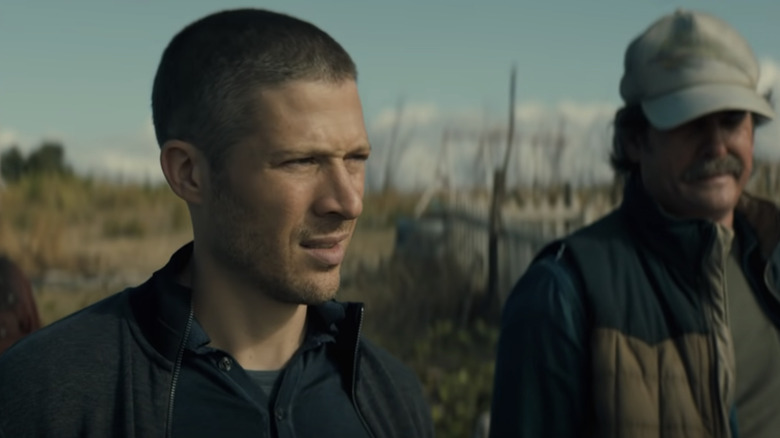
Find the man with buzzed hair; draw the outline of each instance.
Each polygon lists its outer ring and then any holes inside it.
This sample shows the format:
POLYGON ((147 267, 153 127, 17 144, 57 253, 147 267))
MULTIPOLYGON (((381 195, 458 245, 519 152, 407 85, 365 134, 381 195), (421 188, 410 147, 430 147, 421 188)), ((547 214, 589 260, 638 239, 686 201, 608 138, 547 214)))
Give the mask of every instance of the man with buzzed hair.
POLYGON ((165 49, 153 85, 152 108, 162 170, 171 189, 189 205, 194 237, 145 283, 117 294, 28 337, 0 358, 0 437, 42 436, 157 437, 432 437, 432 416, 417 378, 407 367, 362 336, 363 305, 334 301, 340 282, 340 267, 362 208, 365 166, 370 150, 356 83, 356 67, 347 52, 326 33, 306 21, 264 10, 244 9, 214 13, 183 28, 165 49))
POLYGON ((626 51, 620 93, 625 105, 616 112, 612 164, 626 184, 622 204, 602 219, 554 243, 541 252, 516 285, 505 306, 497 358, 491 428, 492 437, 684 437, 777 438, 780 428, 780 210, 775 204, 744 192, 752 171, 755 127, 776 115, 764 96, 758 94, 759 65, 748 43, 725 21, 703 12, 678 10, 657 20, 630 43, 626 51))

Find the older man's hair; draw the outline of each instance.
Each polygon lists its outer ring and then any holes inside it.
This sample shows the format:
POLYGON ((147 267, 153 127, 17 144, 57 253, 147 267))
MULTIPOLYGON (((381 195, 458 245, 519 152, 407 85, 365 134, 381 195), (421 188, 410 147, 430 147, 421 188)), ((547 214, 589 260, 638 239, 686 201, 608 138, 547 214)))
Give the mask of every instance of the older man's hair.
POLYGON ((610 156, 610 163, 618 179, 624 181, 639 170, 639 165, 630 159, 627 150, 629 144, 636 142, 642 142, 649 126, 649 122, 639 104, 631 104, 623 107, 617 110, 614 119, 612 149, 610 156))
MULTIPOLYGON (((644 144, 647 131, 650 126, 649 121, 643 111, 640 104, 629 104, 616 110, 613 125, 613 133, 612 150, 610 154, 610 163, 619 181, 625 181, 632 175, 638 173, 640 165, 630 159, 627 152, 628 145, 632 143, 639 144, 644 144)), ((770 121, 766 117, 752 113, 754 129, 770 121)), ((763 96, 773 107, 772 89, 763 96)))
POLYGON ((191 143, 204 152, 213 169, 220 169, 228 148, 254 133, 257 129, 256 102, 259 89, 277 86, 296 80, 312 80, 336 83, 347 80, 358 80, 354 62, 342 46, 326 33, 312 24, 287 15, 259 9, 235 9, 212 14, 187 26, 174 37, 164 51, 154 81, 152 96, 152 109, 156 138, 161 148, 166 141, 174 139, 191 143))

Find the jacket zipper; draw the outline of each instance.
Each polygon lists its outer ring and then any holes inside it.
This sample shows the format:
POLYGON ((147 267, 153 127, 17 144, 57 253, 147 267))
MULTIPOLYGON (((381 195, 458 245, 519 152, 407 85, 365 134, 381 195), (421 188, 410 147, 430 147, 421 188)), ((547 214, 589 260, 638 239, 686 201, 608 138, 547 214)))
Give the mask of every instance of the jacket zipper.
MULTIPOLYGON (((711 378, 713 388, 712 397, 716 420, 716 432, 714 436, 729 437, 731 435, 728 424, 728 417, 724 419, 723 412, 725 407, 727 415, 728 416, 732 406, 723 406, 721 398, 721 389, 719 384, 721 365, 719 362, 718 350, 718 334, 715 325, 714 311, 714 306, 710 304, 708 314, 709 323, 711 330, 711 336, 709 336, 711 347, 710 359, 714 366, 714 372, 712 380, 711 378)), ((723 322, 728 323, 728 300, 726 286, 722 283, 723 295, 726 316, 727 320, 723 322)), ((722 272, 725 272, 726 266, 726 258, 723 258, 721 265, 722 272)), ((702 281, 706 286, 710 283, 702 281)), ((730 330, 729 326, 726 330, 730 330)))
POLYGON ((191 329, 193 318, 193 310, 191 304, 183 337, 181 341, 174 365, 172 380, 169 398, 168 416, 166 422, 166 438, 172 438, 172 425, 174 405, 174 399, 184 353, 185 348, 191 329))
POLYGON ((369 427, 358 405, 356 392, 357 380, 357 368, 359 348, 364 312, 364 308, 361 304, 360 309, 357 333, 352 368, 352 389, 351 387, 353 404, 360 420, 370 437, 374 438, 375 436, 369 427))

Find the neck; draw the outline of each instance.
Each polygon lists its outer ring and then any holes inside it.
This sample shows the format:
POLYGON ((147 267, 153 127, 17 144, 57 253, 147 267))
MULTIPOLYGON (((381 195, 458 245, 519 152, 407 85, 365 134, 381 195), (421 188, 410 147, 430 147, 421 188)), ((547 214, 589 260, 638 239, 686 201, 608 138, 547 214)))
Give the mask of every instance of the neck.
POLYGON ((734 214, 733 210, 721 218, 714 221, 728 228, 733 229, 733 224, 734 214))
POLYGON ((199 254, 196 244, 192 259, 182 275, 182 280, 192 288, 193 311, 195 316, 211 340, 210 346, 231 354, 246 370, 277 370, 283 368, 302 343, 305 333, 307 306, 284 303, 271 299, 256 286, 221 269, 205 255, 199 254))
POLYGON ((703 216, 679 216, 671 214, 667 211, 661 208, 663 212, 673 218, 680 219, 698 219, 707 220, 713 223, 721 225, 732 230, 733 226, 734 211, 733 210, 721 215, 703 216))

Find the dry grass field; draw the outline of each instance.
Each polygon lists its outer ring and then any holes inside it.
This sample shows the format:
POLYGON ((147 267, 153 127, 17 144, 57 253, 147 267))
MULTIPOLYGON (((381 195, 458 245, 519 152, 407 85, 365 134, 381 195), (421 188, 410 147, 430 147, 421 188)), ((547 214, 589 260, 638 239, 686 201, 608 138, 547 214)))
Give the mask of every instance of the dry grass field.
POLYGON ((26 178, 5 188, 0 196, 0 250, 17 262, 33 282, 43 322, 47 324, 145 277, 164 263, 172 250, 187 240, 190 232, 186 210, 164 187, 137 187, 97 183, 74 177, 52 175, 26 178))

